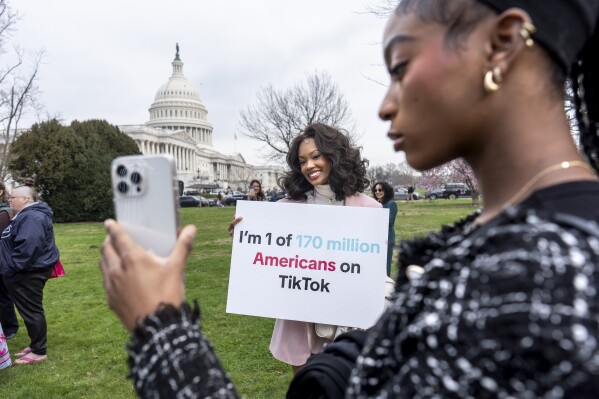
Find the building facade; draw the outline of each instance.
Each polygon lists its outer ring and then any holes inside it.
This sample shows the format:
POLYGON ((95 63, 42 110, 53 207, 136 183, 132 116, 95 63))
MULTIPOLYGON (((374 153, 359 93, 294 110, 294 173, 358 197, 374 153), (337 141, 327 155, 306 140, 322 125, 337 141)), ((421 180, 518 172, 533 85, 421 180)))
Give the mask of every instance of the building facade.
POLYGON ((277 180, 285 172, 284 168, 277 166, 254 166, 247 163, 241 154, 224 154, 213 147, 213 128, 207 118, 208 111, 201 101, 199 94, 188 82, 183 72, 183 63, 180 58, 178 44, 175 57, 172 63, 173 71, 170 79, 159 88, 149 109, 149 121, 140 125, 119 125, 120 130, 134 140, 143 154, 169 154, 175 159, 177 173, 177 179, 183 181, 186 189, 235 190, 246 190, 250 180, 255 178, 261 180, 264 189, 276 187, 277 180))

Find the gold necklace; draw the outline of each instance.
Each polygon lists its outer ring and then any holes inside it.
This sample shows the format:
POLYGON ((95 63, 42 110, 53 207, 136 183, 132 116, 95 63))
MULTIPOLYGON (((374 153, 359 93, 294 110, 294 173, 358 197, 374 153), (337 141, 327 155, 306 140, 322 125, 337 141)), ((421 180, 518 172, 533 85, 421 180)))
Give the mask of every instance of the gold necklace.
POLYGON ((317 195, 325 198, 328 200, 328 204, 331 205, 333 202, 334 197, 335 199, 335 194, 329 197, 321 194, 314 188, 313 191, 313 203, 316 204, 316 197, 317 195))
POLYGON ((542 178, 553 172, 573 168, 582 168, 590 172, 595 175, 596 171, 586 162, 577 160, 565 161, 550 166, 543 169, 536 174, 526 183, 507 201, 500 207, 500 209, 487 215, 479 215, 473 222, 473 226, 480 225, 493 218, 506 209, 520 201, 524 195, 528 193, 531 188, 542 178))

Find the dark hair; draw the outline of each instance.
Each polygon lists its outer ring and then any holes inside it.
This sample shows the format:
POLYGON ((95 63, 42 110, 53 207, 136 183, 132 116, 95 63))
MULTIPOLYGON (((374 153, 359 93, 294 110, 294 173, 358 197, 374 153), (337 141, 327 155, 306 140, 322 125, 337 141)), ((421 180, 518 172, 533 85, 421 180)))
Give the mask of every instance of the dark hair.
POLYGON ((459 45, 461 38, 470 33, 481 20, 486 16, 493 15, 493 11, 489 7, 474 0, 454 0, 450 1, 442 0, 401 0, 395 11, 398 14, 405 14, 412 13, 421 20, 427 22, 435 22, 448 27, 445 38, 447 43, 453 45, 459 45))
POLYGON ((573 87, 576 117, 579 129, 579 140, 584 153, 589 163, 595 170, 599 172, 599 133, 598 128, 599 114, 599 33, 596 28, 592 38, 588 41, 579 55, 579 60, 574 65, 571 72, 570 78, 573 87))
POLYGON ((252 187, 254 183, 258 183, 260 187, 260 189, 258 193, 256 195, 257 199, 261 201, 265 199, 265 195, 262 189, 262 186, 260 181, 256 179, 253 179, 249 184, 250 187, 253 191, 253 187, 252 187))
POLYGON ((376 182, 372 187, 373 194, 373 198, 379 201, 378 199, 375 194, 375 189, 377 185, 380 185, 383 191, 384 195, 381 201, 380 202, 383 204, 387 203, 390 200, 394 199, 394 192, 393 188, 389 183, 385 182, 376 182))
POLYGON ((295 137, 291 144, 286 160, 291 170, 278 180, 279 186, 288 192, 289 199, 298 200, 307 200, 306 192, 314 188, 305 178, 301 172, 299 158, 299 148, 302 142, 309 138, 314 139, 315 144, 319 151, 331 163, 331 171, 329 177, 329 184, 334 193, 337 200, 342 201, 346 197, 363 191, 369 185, 369 181, 366 177, 367 160, 361 158, 360 147, 353 147, 347 135, 337 129, 320 123, 316 123, 308 126, 302 133, 295 137))
POLYGON ((8 195, 6 191, 6 187, 4 183, 0 182, 0 191, 2 191, 2 194, 0 194, 0 202, 7 203, 8 199, 8 195))
MULTIPOLYGON (((424 21, 432 21, 448 27, 445 37, 446 44, 459 47, 462 38, 470 33, 484 17, 498 14, 498 13, 487 5, 476 0, 454 0, 450 1, 442 0, 401 0, 396 9, 396 13, 401 14, 413 13, 420 19, 424 21)), ((564 72, 560 66, 553 62, 549 62, 550 55, 547 53, 547 62, 545 64, 552 78, 554 92, 563 96, 566 77, 564 72)))
MULTIPOLYGON (((573 64, 568 77, 563 67, 550 54, 545 47, 541 47, 546 55, 546 63, 555 91, 563 96, 565 88, 566 79, 571 80, 574 93, 575 113, 579 131, 579 141, 585 156, 592 167, 599 172, 599 132, 598 127, 599 117, 599 33, 595 25, 595 30, 573 64)), ((449 27, 445 36, 448 43, 459 44, 460 38, 472 31, 477 24, 484 16, 497 14, 492 8, 478 0, 402 0, 398 5, 395 12, 399 14, 413 13, 420 19, 424 21, 433 21, 449 27)), ((560 41, 562 46, 572 45, 567 41, 560 41)), ((523 5, 522 9, 527 10, 523 5)))

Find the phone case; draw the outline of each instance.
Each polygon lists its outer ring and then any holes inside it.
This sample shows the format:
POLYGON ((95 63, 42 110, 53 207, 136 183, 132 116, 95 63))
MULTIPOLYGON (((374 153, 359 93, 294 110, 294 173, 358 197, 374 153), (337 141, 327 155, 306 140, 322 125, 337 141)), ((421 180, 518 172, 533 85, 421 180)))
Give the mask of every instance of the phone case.
POLYGON ((114 159, 111 167, 111 175, 116 219, 137 244, 159 256, 169 256, 174 246, 177 235, 179 208, 177 197, 177 186, 174 162, 172 157, 165 155, 136 155, 121 157, 114 159))

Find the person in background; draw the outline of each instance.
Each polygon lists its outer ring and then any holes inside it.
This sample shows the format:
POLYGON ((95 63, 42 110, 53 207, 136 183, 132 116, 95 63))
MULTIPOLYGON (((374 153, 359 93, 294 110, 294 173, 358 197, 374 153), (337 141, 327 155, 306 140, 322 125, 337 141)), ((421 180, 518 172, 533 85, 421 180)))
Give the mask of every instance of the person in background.
POLYGON ((276 202, 278 201, 277 190, 278 189, 274 188, 271 190, 270 197, 270 202, 276 202))
POLYGON ((6 340, 6 338, 2 328, 2 324, 0 322, 0 370, 9 367, 11 364, 11 359, 10 354, 6 340))
MULTIPOLYGON (((11 300, 1 277, 0 278, 0 323, 3 327, 4 331, 4 335, 6 339, 10 339, 14 337, 19 329, 19 326, 15 310, 13 301, 11 300)), ((4 183, 0 183, 0 231, 4 231, 13 216, 13 212, 8 203, 8 195, 4 183)))
MULTIPOLYGON (((391 80, 378 114, 390 124, 388 135, 396 151, 404 151, 409 165, 421 172, 460 157, 469 162, 480 184, 486 207, 463 220, 427 236, 401 242, 395 300, 369 332, 344 388, 346 398, 566 398, 589 399, 599 397, 599 206, 599 184, 596 173, 599 169, 599 33, 599 0, 546 1, 542 0, 403 0, 390 18, 383 39, 384 58, 391 80), (574 112, 578 123, 581 154, 573 142, 564 106, 565 78, 573 85, 574 112)), ((150 396, 162 391, 167 396, 186 390, 198 397, 238 397, 197 323, 197 317, 183 301, 181 278, 193 236, 193 226, 183 230, 176 249, 165 262, 134 246, 116 222, 108 222, 102 267, 109 301, 127 328, 138 325, 130 355, 132 375, 139 393, 150 396), (177 361, 149 363, 156 352, 173 353, 172 344, 182 345, 183 337, 199 350, 185 350, 177 361), (178 274, 177 284, 167 285, 159 278, 168 273, 178 274), (194 365, 179 369, 181 363, 194 365)), ((308 389, 319 386, 314 379, 298 386, 308 389)), ((288 398, 307 397, 290 390, 288 398)), ((314 397, 327 397, 314 388, 314 397)))
POLYGON ((391 266, 392 258, 395 242, 395 230, 394 225, 398 210, 394 197, 393 187, 388 182, 376 182, 373 187, 373 197, 386 208, 389 209, 388 243, 387 260, 386 272, 388 277, 391 277, 391 266))
POLYGON ((413 195, 415 190, 413 186, 414 185, 410 185, 407 190, 407 200, 408 202, 412 202, 414 199, 413 200, 413 195))
POLYGON ((47 327, 43 304, 43 289, 51 273, 53 267, 59 259, 59 251, 55 244, 52 220, 53 212, 47 204, 37 201, 37 194, 31 186, 18 186, 13 189, 9 198, 10 205, 15 213, 14 217, 2 233, 0 241, 0 272, 6 288, 17 309, 22 317, 31 341, 30 345, 15 355, 21 359, 16 360, 15 364, 32 364, 47 360, 47 327))
POLYGON ((250 183, 248 195, 248 200, 253 201, 265 201, 266 197, 262 189, 260 181, 259 181, 255 179, 250 182, 250 183))
POLYGON ((219 191, 217 194, 217 201, 216 203, 217 207, 223 207, 222 201, 223 197, 221 192, 219 191))

